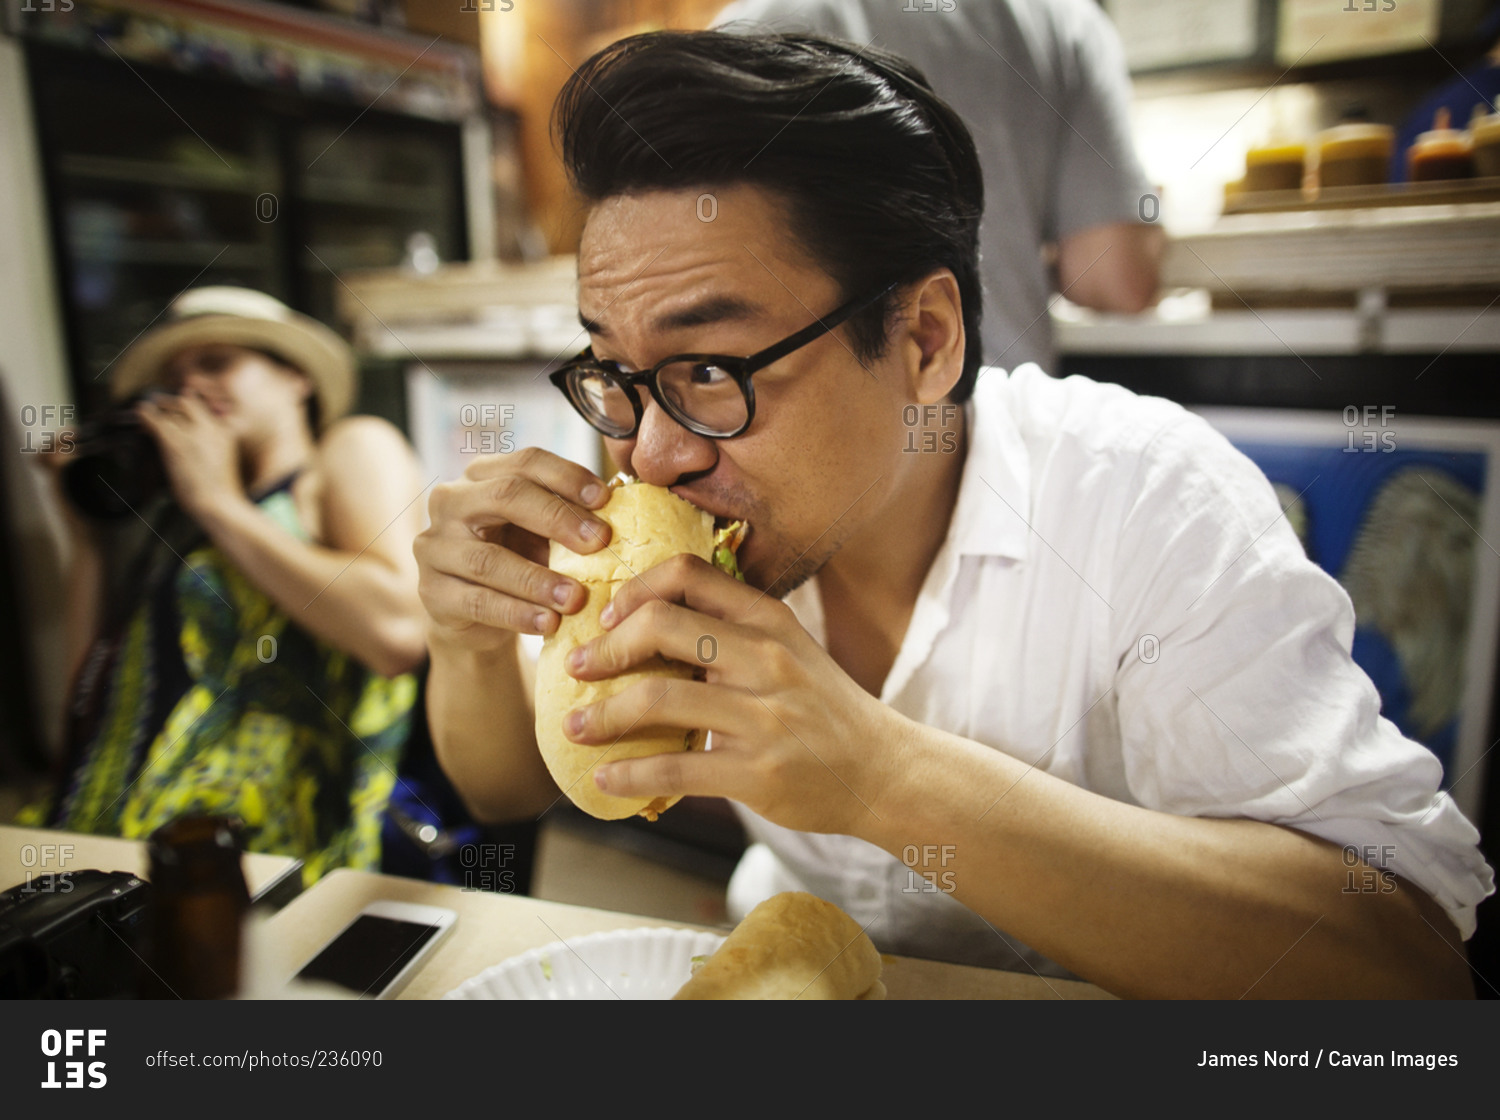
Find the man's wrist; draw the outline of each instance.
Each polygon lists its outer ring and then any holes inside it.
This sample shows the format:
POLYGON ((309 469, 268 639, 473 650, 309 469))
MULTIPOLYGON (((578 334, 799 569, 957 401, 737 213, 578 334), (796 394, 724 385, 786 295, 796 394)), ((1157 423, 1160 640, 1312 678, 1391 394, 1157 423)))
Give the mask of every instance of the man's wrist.
POLYGON ((459 632, 428 617, 427 625, 427 645, 434 660, 440 658, 455 665, 483 669, 506 666, 513 663, 519 652, 519 635, 515 632, 477 625, 459 632))
POLYGON ((905 804, 904 787, 908 785, 915 760, 922 753, 921 734, 926 728, 878 700, 873 702, 878 710, 866 740, 872 747, 851 790, 857 799, 843 832, 882 847, 901 826, 896 822, 909 810, 905 804))
POLYGON ((1029 769, 1008 754, 920 723, 888 708, 892 717, 869 781, 874 797, 858 828, 850 833, 898 856, 908 845, 953 834, 955 826, 980 820, 1029 769))

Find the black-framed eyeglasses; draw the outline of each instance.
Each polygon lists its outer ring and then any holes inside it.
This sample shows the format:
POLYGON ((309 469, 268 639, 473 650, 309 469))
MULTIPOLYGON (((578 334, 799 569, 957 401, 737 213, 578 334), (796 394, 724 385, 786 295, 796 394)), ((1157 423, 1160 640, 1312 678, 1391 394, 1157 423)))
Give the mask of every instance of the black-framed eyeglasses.
POLYGON ((675 421, 698 435, 722 440, 740 435, 750 426, 756 412, 752 375, 832 330, 884 297, 898 285, 894 283, 845 303, 825 317, 748 357, 702 354, 680 354, 669 357, 648 370, 633 372, 622 370, 617 362, 595 359, 590 345, 549 377, 586 421, 609 438, 626 439, 636 434, 645 411, 636 387, 644 384, 655 401, 675 421))

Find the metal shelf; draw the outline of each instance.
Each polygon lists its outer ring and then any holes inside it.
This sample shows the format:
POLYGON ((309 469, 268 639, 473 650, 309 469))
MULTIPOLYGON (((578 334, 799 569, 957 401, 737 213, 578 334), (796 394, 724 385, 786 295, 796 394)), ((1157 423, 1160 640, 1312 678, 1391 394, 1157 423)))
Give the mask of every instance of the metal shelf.
POLYGON ((1367 290, 1438 292, 1456 289, 1500 289, 1500 201, 1230 215, 1222 218, 1212 230, 1170 240, 1162 267, 1162 288, 1201 288, 1248 298, 1253 293, 1356 293, 1367 290))
POLYGON ((208 165, 190 166, 170 162, 77 154, 68 154, 57 157, 57 169, 61 174, 74 178, 135 185, 157 186, 254 194, 278 189, 278 179, 272 174, 259 174, 239 168, 208 165))
POLYGON ((68 241, 69 250, 76 259, 127 264, 196 266, 205 267, 212 263, 217 267, 268 267, 272 264, 270 251, 265 246, 255 243, 226 243, 214 241, 145 241, 135 240, 111 241, 89 238, 68 241))
POLYGON ((449 188, 440 185, 424 186, 374 182, 357 180, 315 179, 306 179, 298 192, 298 197, 308 201, 384 209, 432 210, 440 208, 449 196, 449 188))

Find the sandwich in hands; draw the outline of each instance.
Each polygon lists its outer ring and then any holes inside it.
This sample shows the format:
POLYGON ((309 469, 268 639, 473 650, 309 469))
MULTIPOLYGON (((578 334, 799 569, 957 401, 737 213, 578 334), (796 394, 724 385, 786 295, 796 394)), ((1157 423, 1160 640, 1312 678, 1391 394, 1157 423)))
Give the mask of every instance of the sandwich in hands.
POLYGON ((612 744, 590 745, 573 743, 563 732, 563 720, 569 711, 598 702, 652 676, 685 681, 694 678, 695 666, 658 657, 619 676, 599 681, 579 681, 566 672, 566 655, 604 632, 598 617, 622 585, 660 563, 683 552, 695 555, 742 579, 734 555, 747 530, 741 521, 716 530, 713 516, 665 489, 619 476, 612 484, 610 500, 597 514, 612 527, 607 546, 590 555, 576 554, 555 540, 551 543, 549 567, 581 583, 589 595, 585 606, 575 614, 563 616, 558 630, 544 641, 537 667, 535 702, 537 743, 551 776, 576 805, 597 818, 616 820, 638 814, 653 820, 678 799, 621 798, 602 793, 593 780, 599 764, 677 751, 702 749, 707 733, 650 725, 650 713, 612 744))
POLYGON ((699 999, 793 1000, 798 999, 884 999, 881 956, 860 926, 837 906, 807 892, 784 892, 758 904, 672 998, 680 1000, 699 999))

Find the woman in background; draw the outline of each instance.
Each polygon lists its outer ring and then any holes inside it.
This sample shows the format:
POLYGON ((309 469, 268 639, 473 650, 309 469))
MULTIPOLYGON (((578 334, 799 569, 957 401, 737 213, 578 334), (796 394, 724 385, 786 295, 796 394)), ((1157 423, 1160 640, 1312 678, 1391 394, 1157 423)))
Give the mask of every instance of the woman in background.
POLYGON ((34 807, 31 820, 74 831, 143 837, 171 819, 196 812, 239 817, 247 849, 300 857, 307 883, 334 867, 378 868, 381 818, 394 784, 417 687, 412 673, 425 659, 424 626, 411 543, 421 527, 423 484, 411 449, 398 429, 375 417, 344 417, 356 389, 353 355, 333 331, 258 291, 221 287, 190 290, 173 303, 166 323, 135 341, 112 370, 111 391, 120 402, 142 397, 133 410, 157 446, 172 500, 126 511, 123 525, 150 529, 128 557, 106 551, 104 529, 68 508, 74 546, 68 621, 72 672, 65 775, 49 805, 34 807))

